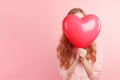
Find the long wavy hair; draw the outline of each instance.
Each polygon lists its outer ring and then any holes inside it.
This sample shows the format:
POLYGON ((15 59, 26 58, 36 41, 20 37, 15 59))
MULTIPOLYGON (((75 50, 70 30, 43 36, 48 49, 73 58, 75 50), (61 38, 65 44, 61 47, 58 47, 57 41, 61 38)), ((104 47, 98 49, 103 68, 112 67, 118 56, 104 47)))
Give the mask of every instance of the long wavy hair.
MULTIPOLYGON (((72 51, 73 47, 74 49, 75 47, 67 38, 64 33, 63 33, 60 40, 58 45, 57 48, 57 56, 60 62, 60 67, 63 68, 64 67, 66 69, 70 67, 70 60, 73 54, 72 51)), ((87 51, 87 57, 86 55, 87 60, 91 60, 93 64, 96 60, 96 43, 94 42, 92 43, 86 48, 85 48, 87 51)), ((79 12, 83 14, 85 16, 86 15, 84 11, 82 9, 78 8, 74 8, 70 10, 67 15, 71 14, 75 14, 79 12)))

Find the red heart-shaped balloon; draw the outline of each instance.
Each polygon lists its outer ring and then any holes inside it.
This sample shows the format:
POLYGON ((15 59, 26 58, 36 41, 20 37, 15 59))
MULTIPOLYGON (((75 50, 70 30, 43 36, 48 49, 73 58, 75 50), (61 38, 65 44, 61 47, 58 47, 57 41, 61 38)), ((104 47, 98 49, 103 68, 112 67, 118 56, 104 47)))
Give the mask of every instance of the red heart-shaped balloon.
POLYGON ((80 18, 77 16, 73 14, 69 14, 71 15, 68 15, 64 18, 63 23, 63 24, 62 28, 64 33, 68 39, 75 47, 80 48, 85 48, 91 44, 96 38, 98 35, 100 31, 101 27, 100 21, 98 17, 92 14, 87 15, 84 17, 80 18))

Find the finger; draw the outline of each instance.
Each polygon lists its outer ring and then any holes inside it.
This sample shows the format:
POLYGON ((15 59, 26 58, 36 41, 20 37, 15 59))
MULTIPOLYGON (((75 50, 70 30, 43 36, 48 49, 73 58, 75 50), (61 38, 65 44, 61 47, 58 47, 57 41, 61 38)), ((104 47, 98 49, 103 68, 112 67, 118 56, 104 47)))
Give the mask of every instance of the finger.
POLYGON ((84 55, 83 53, 79 53, 79 56, 84 55))
POLYGON ((80 53, 80 57, 85 57, 85 55, 81 54, 80 53))
POLYGON ((85 57, 87 55, 85 54, 80 54, 80 57, 85 57))
POLYGON ((82 51, 82 48, 78 48, 78 51, 82 51))
POLYGON ((79 57, 78 53, 76 56, 79 57))
POLYGON ((85 55, 88 53, 81 52, 80 54, 85 55))
POLYGON ((78 50, 78 52, 82 52, 87 53, 87 50, 83 49, 84 50, 78 50))
POLYGON ((85 49, 81 49, 81 52, 87 53, 87 50, 85 49))

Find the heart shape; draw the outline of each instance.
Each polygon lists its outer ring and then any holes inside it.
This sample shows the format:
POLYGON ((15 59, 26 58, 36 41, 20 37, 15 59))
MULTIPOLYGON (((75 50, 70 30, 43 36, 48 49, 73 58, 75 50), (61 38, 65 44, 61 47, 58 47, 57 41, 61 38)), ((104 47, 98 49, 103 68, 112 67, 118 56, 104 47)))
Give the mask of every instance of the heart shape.
POLYGON ((77 16, 73 14, 69 14, 71 15, 67 15, 64 19, 63 21, 62 28, 64 33, 68 39, 75 47, 80 48, 85 48, 87 47, 95 40, 99 33, 101 29, 101 24, 99 19, 96 15, 92 14, 87 15, 84 17, 80 18, 77 16))

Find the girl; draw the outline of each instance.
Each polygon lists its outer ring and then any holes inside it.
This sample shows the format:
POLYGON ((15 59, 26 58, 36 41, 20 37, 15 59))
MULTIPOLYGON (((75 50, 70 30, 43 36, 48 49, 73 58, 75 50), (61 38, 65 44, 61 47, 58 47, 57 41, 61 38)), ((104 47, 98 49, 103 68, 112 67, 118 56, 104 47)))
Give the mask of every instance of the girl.
MULTIPOLYGON (((66 36, 65 36, 63 32, 62 38, 61 36, 60 42, 57 48, 57 52, 58 64, 59 69, 61 76, 62 74, 63 80, 102 80, 100 79, 101 67, 101 55, 97 49, 96 46, 95 42, 91 43, 88 47, 84 49, 82 48, 77 48, 70 43, 66 36)), ((69 11, 68 15, 71 14, 73 14, 79 17, 80 18, 85 16, 86 15, 84 11, 82 9, 78 8, 73 8, 73 9, 69 11)))

